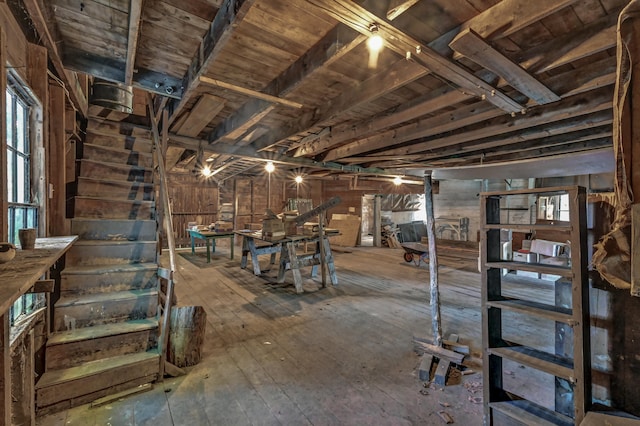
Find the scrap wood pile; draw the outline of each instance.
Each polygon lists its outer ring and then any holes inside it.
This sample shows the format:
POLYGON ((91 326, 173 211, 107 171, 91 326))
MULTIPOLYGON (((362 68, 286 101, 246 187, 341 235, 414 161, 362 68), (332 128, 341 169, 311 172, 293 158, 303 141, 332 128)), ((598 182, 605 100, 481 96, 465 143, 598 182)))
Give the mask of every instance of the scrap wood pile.
POLYGON ((419 369, 419 377, 421 381, 433 383, 440 386, 445 386, 448 380, 455 372, 461 370, 464 357, 470 353, 469 346, 458 343, 458 336, 453 334, 449 336, 449 339, 442 340, 442 346, 433 345, 426 339, 414 336, 413 340, 415 352, 423 356, 419 369))
POLYGON ((397 236, 399 229, 392 224, 387 224, 382 227, 381 232, 381 241, 383 246, 391 248, 401 248, 400 242, 398 241, 397 236))

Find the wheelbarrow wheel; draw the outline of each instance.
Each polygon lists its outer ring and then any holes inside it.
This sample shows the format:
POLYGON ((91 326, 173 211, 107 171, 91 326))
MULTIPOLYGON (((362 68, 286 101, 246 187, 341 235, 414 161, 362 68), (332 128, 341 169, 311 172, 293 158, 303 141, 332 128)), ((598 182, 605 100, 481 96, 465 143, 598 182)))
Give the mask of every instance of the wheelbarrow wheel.
POLYGON ((408 262, 408 263, 413 261, 413 254, 411 253, 405 252, 403 256, 405 261, 408 262))

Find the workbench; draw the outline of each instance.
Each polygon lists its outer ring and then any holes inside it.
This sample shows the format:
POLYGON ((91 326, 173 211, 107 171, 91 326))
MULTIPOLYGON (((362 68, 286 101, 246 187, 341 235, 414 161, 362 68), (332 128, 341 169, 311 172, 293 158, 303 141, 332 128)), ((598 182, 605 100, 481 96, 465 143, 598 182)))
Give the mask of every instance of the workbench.
POLYGON ((302 279, 300 269, 307 266, 312 266, 311 276, 316 277, 319 264, 321 267, 321 250, 324 250, 325 264, 329 272, 330 280, 333 286, 338 284, 334 262, 328 237, 333 234, 325 235, 321 244, 319 236, 300 235, 287 237, 276 241, 268 241, 263 239, 260 232, 235 231, 243 237, 243 243, 241 268, 245 270, 248 257, 250 253, 255 275, 261 275, 258 255, 271 254, 271 264, 275 263, 275 254, 280 252, 279 268, 277 282, 284 283, 285 273, 290 270, 293 275, 294 283, 297 293, 303 293, 302 279), (296 247, 297 243, 315 244, 315 249, 313 253, 303 254, 298 254, 296 247))
POLYGON ((234 231, 235 234, 243 237, 242 248, 241 268, 245 269, 247 265, 248 255, 251 254, 251 258, 254 271, 254 274, 259 276, 262 272, 260 268, 258 257, 260 255, 269 254, 271 255, 270 264, 274 264, 276 254, 281 251, 280 245, 280 241, 273 242, 262 239, 261 231, 234 231))
POLYGON ((211 259, 211 253, 215 253, 216 244, 215 240, 219 238, 230 238, 230 259, 233 260, 234 256, 234 232, 220 232, 201 230, 197 230, 187 229, 191 239, 192 254, 195 254, 195 239, 200 239, 205 240, 207 255, 207 263, 210 263, 211 259), (211 242, 211 248, 209 247, 211 242))

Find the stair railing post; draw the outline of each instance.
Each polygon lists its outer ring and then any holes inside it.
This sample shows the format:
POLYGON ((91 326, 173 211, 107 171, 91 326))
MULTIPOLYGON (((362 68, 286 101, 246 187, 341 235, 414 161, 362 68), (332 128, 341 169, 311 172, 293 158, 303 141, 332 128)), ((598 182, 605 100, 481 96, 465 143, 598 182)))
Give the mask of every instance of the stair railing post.
MULTIPOLYGON (((161 143, 153 104, 153 100, 149 92, 147 95, 147 106, 148 106, 152 132, 160 183, 160 195, 163 213, 163 222, 167 237, 167 244, 169 252, 169 272, 167 280, 167 286, 162 320, 160 342, 160 355, 159 380, 161 381, 164 376, 168 342, 171 307, 174 291, 174 273, 176 269, 176 264, 175 241, 173 231, 172 214, 169 202, 168 191, 166 181, 165 161, 161 143)), ((163 114, 163 122, 167 124, 167 119, 165 114, 163 114)))

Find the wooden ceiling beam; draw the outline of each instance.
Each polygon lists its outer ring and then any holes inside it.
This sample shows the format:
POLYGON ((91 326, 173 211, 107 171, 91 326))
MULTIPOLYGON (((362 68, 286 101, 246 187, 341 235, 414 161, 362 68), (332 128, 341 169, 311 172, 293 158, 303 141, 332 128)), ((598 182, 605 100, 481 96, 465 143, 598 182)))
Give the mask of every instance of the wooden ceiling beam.
POLYGON ((131 86, 133 81, 133 76, 135 68, 135 61, 140 29, 143 0, 131 0, 129 11, 129 23, 127 45, 127 52, 125 74, 125 78, 124 83, 129 86, 131 86))
POLYGON ((470 59, 474 62, 491 71, 502 78, 513 88, 526 95, 540 105, 546 104, 560 100, 560 97, 527 72, 524 68, 513 62, 491 46, 471 29, 467 29, 456 36, 449 45, 452 49, 470 59))
POLYGON ((257 149, 265 149, 293 135, 304 132, 318 124, 339 116, 358 105, 371 101, 403 86, 427 74, 427 70, 412 62, 403 59, 398 61, 389 68, 381 71, 358 85, 351 90, 346 92, 318 108, 311 114, 302 115, 298 120, 290 123, 288 127, 279 129, 255 141, 252 145, 257 149))
MULTIPOLYGON (((270 95, 282 97, 293 91, 306 79, 322 68, 330 65, 342 57, 362 42, 365 38, 343 25, 339 24, 330 31, 319 41, 292 64, 266 87, 263 92, 270 95)), ((237 128, 243 126, 247 121, 251 121, 253 117, 266 115, 264 110, 272 110, 274 105, 259 99, 255 99, 246 103, 233 115, 228 118, 215 129, 211 133, 208 138, 212 144, 223 139, 237 128)))
POLYGON ((410 59, 430 71, 468 91, 509 113, 522 111, 525 107, 465 69, 441 55, 424 43, 406 34, 351 0, 307 0, 311 3, 341 22, 367 36, 371 34, 369 28, 371 24, 376 23, 378 27, 378 32, 385 41, 385 45, 404 57, 410 59))
POLYGON ((599 121, 600 125, 595 127, 583 128, 574 119, 564 123, 564 127, 554 126, 553 132, 557 132, 561 128, 565 132, 551 136, 545 135, 540 138, 534 138, 535 134, 539 134, 541 129, 534 129, 522 135, 522 140, 517 141, 513 138, 516 134, 501 138, 499 140, 509 142, 504 144, 497 144, 492 141, 484 141, 481 150, 471 147, 463 152, 456 148, 447 147, 432 151, 427 155, 417 159, 417 154, 411 157, 416 161, 429 161, 472 156, 483 156, 487 158, 509 154, 521 151, 526 151, 563 145, 580 143, 584 144, 597 139, 608 139, 611 144, 612 128, 610 124, 610 117, 603 113, 599 113, 602 117, 594 116, 594 120, 599 121))
MULTIPOLYGON (((429 43, 430 47, 442 54, 446 54, 450 51, 448 44, 458 33, 472 27, 480 37, 498 39, 525 27, 573 3, 576 0, 541 0, 537 2, 532 2, 528 0, 504 0, 472 18, 459 27, 429 43), (518 10, 519 14, 513 14, 513 10, 518 10)), ((433 112, 438 109, 470 99, 474 96, 457 90, 451 91, 448 87, 444 93, 437 93, 443 97, 431 95, 422 103, 417 104, 410 108, 381 118, 372 119, 360 124, 353 125, 346 129, 339 126, 331 131, 330 136, 301 145, 296 151, 295 156, 308 156, 317 154, 325 150, 351 139, 356 139, 419 117, 433 112)))
POLYGON ((182 80, 182 97, 172 101, 169 107, 170 112, 169 125, 178 117, 196 91, 200 83, 200 78, 209 68, 230 40, 235 27, 239 25, 244 19, 256 0, 225 0, 219 9, 207 32, 200 44, 199 48, 182 80))
MULTIPOLYGON (((218 154, 260 161, 270 161, 276 163, 284 164, 296 167, 306 167, 316 169, 333 170, 348 173, 389 176, 395 176, 382 169, 372 168, 365 168, 358 166, 348 165, 332 162, 325 162, 317 161, 307 158, 294 158, 271 151, 259 151, 250 146, 240 146, 222 143, 212 145, 205 145, 205 155, 218 154)), ((206 140, 181 136, 176 134, 169 134, 169 145, 191 150, 197 150, 200 143, 206 143, 206 140)))
POLYGON ((387 11, 386 16, 389 21, 393 20, 402 14, 419 1, 420 0, 392 0, 387 11))
POLYGON ((467 151, 487 149, 502 145, 581 130, 587 128, 611 123, 612 110, 612 101, 609 90, 600 90, 596 93, 573 97, 551 105, 555 107, 535 107, 535 117, 519 117, 508 123, 501 117, 448 136, 435 138, 412 145, 380 152, 380 155, 405 155, 423 153, 422 161, 442 155, 440 150, 438 155, 429 153, 440 148, 450 148, 451 154, 467 151))
POLYGON ((258 91, 250 89, 226 82, 204 76, 200 76, 199 79, 200 82, 208 85, 222 88, 271 103, 283 105, 292 108, 300 109, 304 106, 299 103, 258 91))
MULTIPOLYGON (((367 127, 358 128, 369 135, 325 152, 324 159, 330 161, 334 161, 345 157, 349 157, 402 143, 421 138, 426 138, 442 133, 455 130, 485 120, 501 116, 501 112, 484 103, 478 102, 473 104, 459 108, 453 111, 422 119, 410 124, 374 134, 366 131, 371 128, 376 128, 380 130, 382 125, 388 122, 390 117, 381 117, 382 124, 371 124, 367 127)), ((547 85, 559 93, 563 93, 563 98, 574 96, 597 88, 613 84, 615 80, 615 60, 607 59, 595 63, 588 69, 571 70, 548 79, 547 85)), ((335 138, 340 139, 340 134, 335 138)))
MULTIPOLYGON (((64 84, 69 94, 70 100, 83 117, 87 117, 88 103, 86 96, 82 91, 76 75, 67 73, 63 64, 59 48, 61 41, 57 35, 57 30, 54 28, 50 28, 48 22, 52 25, 55 21, 51 19, 46 19, 42 9, 48 7, 48 2, 41 2, 37 0, 24 0, 24 5, 29 16, 44 45, 47 49, 49 58, 58 76, 64 84)), ((45 12, 48 17, 53 14, 45 12)))

